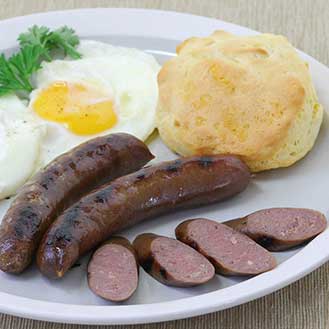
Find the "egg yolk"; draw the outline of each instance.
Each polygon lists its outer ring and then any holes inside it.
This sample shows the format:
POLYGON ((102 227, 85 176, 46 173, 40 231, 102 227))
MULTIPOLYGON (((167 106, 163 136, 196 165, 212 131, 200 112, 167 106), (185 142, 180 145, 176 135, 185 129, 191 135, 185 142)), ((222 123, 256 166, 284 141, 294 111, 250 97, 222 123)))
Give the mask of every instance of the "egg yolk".
POLYGON ((86 135, 99 133, 113 127, 117 122, 117 117, 114 111, 114 107, 112 99, 96 90, 77 83, 57 82, 42 90, 33 104, 34 111, 41 117, 46 120, 64 124, 69 130, 78 135, 86 135))

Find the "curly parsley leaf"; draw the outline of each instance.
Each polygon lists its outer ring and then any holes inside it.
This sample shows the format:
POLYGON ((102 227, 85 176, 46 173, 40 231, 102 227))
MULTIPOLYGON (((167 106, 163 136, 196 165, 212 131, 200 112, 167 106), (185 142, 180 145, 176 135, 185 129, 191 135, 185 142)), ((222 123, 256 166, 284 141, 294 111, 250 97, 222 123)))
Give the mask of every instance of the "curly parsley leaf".
POLYGON ((49 38, 50 47, 53 48, 61 48, 64 50, 65 54, 69 56, 74 59, 78 59, 82 57, 81 56, 75 49, 79 43, 79 39, 75 34, 73 29, 69 28, 66 26, 64 26, 52 32, 49 38))
POLYGON ((82 57, 75 49, 79 43, 79 39, 73 30, 65 26, 51 32, 47 27, 32 26, 27 32, 19 35, 18 39, 20 46, 20 51, 7 59, 4 54, 0 55, 0 96, 12 92, 19 92, 21 91, 29 93, 33 90, 31 79, 32 75, 39 69, 41 68, 41 63, 43 60, 52 61, 52 51, 60 49, 67 55, 74 59, 78 59, 82 57))
POLYGON ((21 33, 18 38, 19 43, 21 47, 23 47, 29 45, 40 45, 44 47, 50 34, 50 30, 46 27, 42 26, 40 27, 35 25, 28 29, 29 30, 25 33, 21 33))
POLYGON ((7 60, 3 54, 1 55, 0 56, 0 96, 4 95, 12 91, 21 90, 21 89, 26 90, 27 86, 22 85, 20 80, 18 79, 17 78, 10 64, 7 60))
POLYGON ((49 53, 49 45, 47 45, 50 34, 50 30, 46 27, 42 26, 40 27, 35 25, 28 29, 29 30, 25 33, 21 33, 18 38, 19 43, 21 48, 23 48, 27 46, 39 46, 43 48, 44 50, 44 55, 47 61, 51 61, 51 57, 49 53))

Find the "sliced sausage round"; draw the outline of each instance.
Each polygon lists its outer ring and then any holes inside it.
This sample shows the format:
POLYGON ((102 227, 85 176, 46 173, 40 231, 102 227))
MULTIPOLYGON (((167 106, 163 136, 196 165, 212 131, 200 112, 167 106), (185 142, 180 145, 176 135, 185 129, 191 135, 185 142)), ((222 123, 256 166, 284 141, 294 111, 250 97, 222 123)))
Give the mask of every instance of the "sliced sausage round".
POLYGON ((208 219, 199 218, 185 221, 178 226, 175 231, 177 239, 193 247, 210 260, 215 267, 217 273, 227 275, 247 276, 256 275, 271 270, 276 266, 276 260, 268 251, 256 243, 251 239, 245 235, 240 233, 225 225, 208 219))
POLYGON ((211 263, 203 256, 188 246, 174 239, 149 233, 139 235, 134 241, 133 245, 137 253, 139 262, 143 269, 161 283, 171 286, 184 287, 196 286, 207 282, 213 278, 215 271, 211 263))
POLYGON ((82 198, 81 200, 66 210, 53 224, 43 238, 38 251, 37 263, 42 273, 51 278, 61 278, 77 260, 82 255, 95 247, 115 233, 144 220, 180 209, 200 206, 224 200, 237 194, 246 188, 250 179, 250 174, 246 165, 238 158, 233 156, 217 155, 218 156, 201 157, 195 156, 165 162, 144 168, 132 174, 117 179, 109 184, 105 185, 82 198))
POLYGON ((132 246, 128 240, 122 237, 114 237, 95 251, 88 265, 88 283, 91 290, 97 295, 107 300, 115 302, 121 302, 130 298, 137 288, 138 284, 138 269, 137 256, 132 246))
POLYGON ((223 223, 245 234, 269 250, 276 251, 286 250, 295 246, 297 246, 308 241, 324 231, 327 225, 327 220, 323 214, 315 210, 299 208, 271 208, 257 211, 243 218, 233 220, 223 223))
POLYGON ((31 262, 35 252, 43 235, 50 225, 63 210, 78 200, 81 196, 108 181, 139 169, 149 162, 153 157, 145 144, 131 135, 121 133, 113 134, 89 140, 55 159, 26 184, 22 188, 4 217, 0 227, 0 269, 5 272, 16 273, 22 272, 31 262))

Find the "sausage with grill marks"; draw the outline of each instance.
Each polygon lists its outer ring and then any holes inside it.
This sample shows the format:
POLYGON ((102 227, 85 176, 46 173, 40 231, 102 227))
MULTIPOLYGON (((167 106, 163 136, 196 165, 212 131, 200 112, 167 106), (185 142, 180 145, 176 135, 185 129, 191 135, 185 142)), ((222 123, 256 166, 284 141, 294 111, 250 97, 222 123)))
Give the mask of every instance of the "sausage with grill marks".
POLYGON ((31 181, 24 185, 4 217, 0 227, 0 270, 11 273, 20 273, 29 265, 43 235, 49 226, 63 210, 78 200, 81 196, 108 181, 139 169, 152 159, 152 155, 145 144, 131 135, 119 133, 93 139, 82 144, 55 159, 35 176, 31 181))
POLYGON ((65 211, 53 224, 43 238, 38 253, 37 261, 39 268, 43 274, 51 278, 57 278, 62 277, 78 258, 107 239, 114 233, 131 226, 143 220, 179 209, 200 206, 220 201, 232 197, 246 188, 250 179, 250 173, 247 167, 239 158, 233 156, 220 155, 205 157, 188 157, 162 163, 142 169, 132 174, 119 178, 114 181, 87 195, 74 205, 65 211))

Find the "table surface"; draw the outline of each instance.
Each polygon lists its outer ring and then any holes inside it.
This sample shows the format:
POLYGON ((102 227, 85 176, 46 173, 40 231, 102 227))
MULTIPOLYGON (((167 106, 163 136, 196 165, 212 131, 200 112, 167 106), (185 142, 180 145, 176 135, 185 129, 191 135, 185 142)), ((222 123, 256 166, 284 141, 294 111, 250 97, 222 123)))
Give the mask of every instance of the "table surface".
MULTIPOLYGON (((87 7, 128 7, 153 8, 192 13, 217 18, 252 28, 259 31, 277 33, 286 35, 295 46, 316 58, 324 64, 329 65, 329 53, 328 49, 329 33, 329 6, 327 0, 160 0, 24 0, 0 0, 0 19, 33 13, 54 10, 87 7)), ((299 281, 277 292, 252 302, 223 311, 190 319, 147 325, 125 326, 134 329, 197 329, 227 328, 260 329, 303 328, 312 329, 329 328, 329 298, 328 294, 329 280, 329 263, 299 281)), ((6 315, 0 315, 0 329, 20 329, 24 328, 45 329, 78 329, 98 326, 85 326, 49 323, 24 319, 6 315)), ((119 326, 107 326, 112 329, 123 328, 119 326)))

